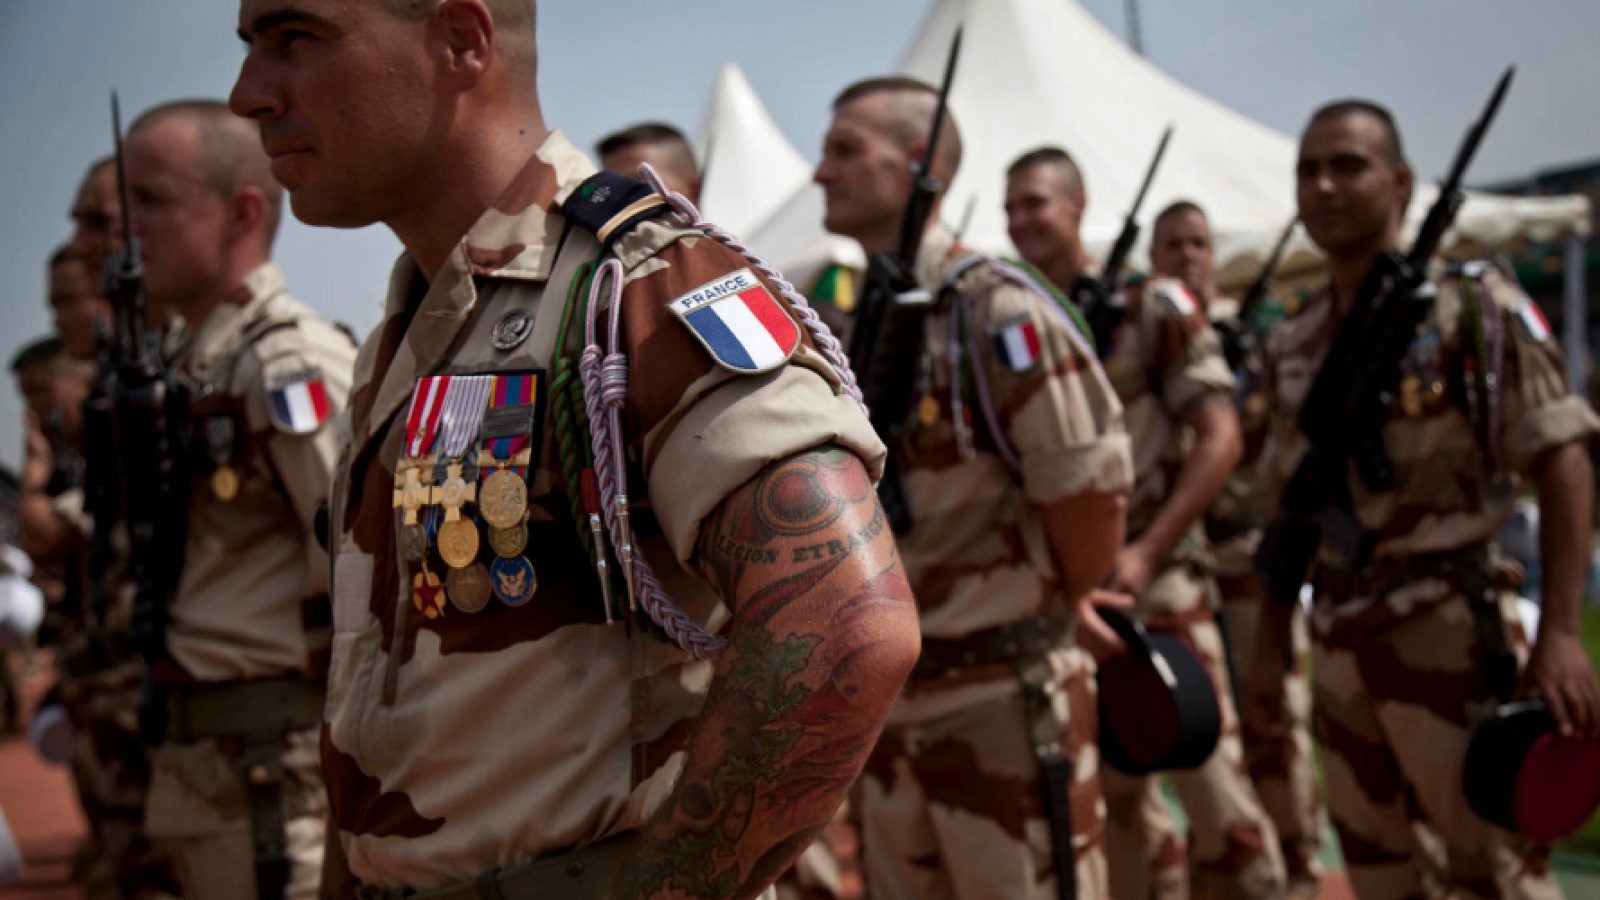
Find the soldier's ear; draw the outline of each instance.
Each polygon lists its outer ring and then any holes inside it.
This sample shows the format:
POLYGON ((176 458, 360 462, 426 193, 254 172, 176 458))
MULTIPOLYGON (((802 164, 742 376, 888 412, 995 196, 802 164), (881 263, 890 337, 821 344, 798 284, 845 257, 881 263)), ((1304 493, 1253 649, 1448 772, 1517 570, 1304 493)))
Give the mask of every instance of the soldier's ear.
POLYGON ((459 89, 468 89, 476 85, 486 72, 495 51, 495 26, 492 15, 481 0, 443 0, 436 9, 433 26, 443 54, 443 75, 459 89))
POLYGON ((267 203, 263 189, 253 185, 245 185, 235 190, 228 203, 228 219, 227 226, 230 243, 236 243, 264 229, 267 203))

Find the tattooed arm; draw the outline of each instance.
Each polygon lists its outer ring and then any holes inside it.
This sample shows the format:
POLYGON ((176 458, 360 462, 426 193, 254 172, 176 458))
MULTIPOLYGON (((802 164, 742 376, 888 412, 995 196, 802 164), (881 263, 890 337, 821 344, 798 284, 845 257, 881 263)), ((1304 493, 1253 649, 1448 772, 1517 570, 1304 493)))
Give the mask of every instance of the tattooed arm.
POLYGON ((919 650, 917 615, 892 536, 862 462, 848 451, 826 446, 774 464, 725 500, 703 527, 696 557, 701 571, 735 610, 731 629, 678 785, 645 830, 641 855, 624 872, 623 897, 754 897, 778 877, 808 845, 833 814, 864 763, 919 650))

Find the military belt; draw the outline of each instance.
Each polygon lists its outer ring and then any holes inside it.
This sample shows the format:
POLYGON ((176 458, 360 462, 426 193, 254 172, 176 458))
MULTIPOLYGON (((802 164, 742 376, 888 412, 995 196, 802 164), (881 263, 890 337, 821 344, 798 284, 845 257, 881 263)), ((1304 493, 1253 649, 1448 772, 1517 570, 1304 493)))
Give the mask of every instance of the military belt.
POLYGON ((596 900, 605 896, 612 880, 638 848, 640 841, 638 833, 627 833, 601 842, 514 866, 487 870, 473 879, 426 890, 365 885, 355 888, 356 900, 535 900, 596 900))
POLYGON ((278 900, 285 895, 291 868, 283 819, 282 800, 284 737, 289 733, 320 725, 326 688, 322 682, 299 679, 277 679, 174 688, 164 696, 166 740, 183 743, 222 738, 238 739, 243 746, 237 764, 247 793, 257 895, 262 900, 278 900))
POLYGON ((222 684, 169 688, 164 698, 167 717, 167 740, 183 743, 225 737, 246 738, 258 732, 269 732, 276 736, 292 731, 313 727, 321 724, 326 688, 322 682, 302 679, 275 679, 222 684))
POLYGON ((1071 617, 1058 613, 1026 619, 979 631, 961 638, 923 638, 921 653, 912 674, 913 679, 954 675, 967 668, 998 663, 1013 664, 1020 659, 1039 657, 1061 645, 1070 632, 1071 617))
POLYGON ((1407 584, 1429 579, 1440 579, 1451 585, 1464 596, 1474 617, 1480 651, 1489 687, 1502 702, 1509 701, 1515 688, 1518 662, 1507 637, 1496 597, 1498 590, 1515 588, 1521 579, 1511 571, 1516 567, 1496 555, 1486 542, 1452 550, 1371 560, 1358 570, 1341 570, 1319 566, 1314 582, 1318 594, 1327 596, 1337 603, 1359 598, 1379 598, 1407 584))
POLYGON ((1319 563, 1313 581, 1318 594, 1340 603, 1355 599, 1382 597, 1408 584, 1428 579, 1440 579, 1452 585, 1472 599, 1482 599, 1494 585, 1492 556, 1487 544, 1480 543, 1450 550, 1401 556, 1370 559, 1358 568, 1341 569, 1319 563))

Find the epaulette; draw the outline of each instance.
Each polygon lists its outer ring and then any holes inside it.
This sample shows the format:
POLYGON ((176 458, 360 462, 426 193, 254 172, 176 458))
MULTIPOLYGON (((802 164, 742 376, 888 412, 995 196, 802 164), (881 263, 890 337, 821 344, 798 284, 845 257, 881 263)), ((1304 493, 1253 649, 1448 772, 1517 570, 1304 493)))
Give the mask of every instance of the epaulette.
POLYGON ((569 220, 594 234, 604 248, 609 249, 612 243, 635 226, 666 211, 668 207, 666 200, 643 182, 617 173, 602 171, 582 182, 562 205, 563 212, 569 220))
POLYGON ((245 346, 253 346, 268 335, 284 330, 298 329, 299 325, 298 319, 278 317, 264 311, 245 325, 241 330, 245 346))

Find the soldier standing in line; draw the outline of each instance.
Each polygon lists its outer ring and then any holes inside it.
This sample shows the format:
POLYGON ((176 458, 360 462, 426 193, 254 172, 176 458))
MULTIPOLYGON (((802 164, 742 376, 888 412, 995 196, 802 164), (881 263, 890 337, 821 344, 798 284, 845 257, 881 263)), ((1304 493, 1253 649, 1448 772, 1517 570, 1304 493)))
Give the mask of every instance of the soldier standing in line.
MULTIPOLYGON (((1509 277, 1490 265, 1471 264, 1445 276, 1400 364, 1401 377, 1379 439, 1390 464, 1393 488, 1374 492, 1352 473, 1347 482, 1365 553, 1354 567, 1325 532, 1313 568, 1313 712, 1329 806, 1354 890, 1365 899, 1420 896, 1430 864, 1410 821, 1419 814, 1445 847, 1447 887, 1461 897, 1559 897, 1545 854, 1479 818, 1468 805, 1461 776, 1471 729, 1513 689, 1543 699, 1564 734, 1600 735, 1600 690, 1577 633, 1595 484, 1584 444, 1600 432, 1600 419, 1569 387, 1560 353, 1539 310, 1509 277), (1544 612, 1531 655, 1515 609, 1516 574, 1496 559, 1491 546, 1524 476, 1533 480, 1540 496, 1544 612), (1512 654, 1524 663, 1519 682, 1511 668, 1502 686, 1490 675, 1494 663, 1512 654)), ((1277 324, 1266 336, 1261 370, 1271 423, 1266 466, 1276 497, 1309 449, 1297 423, 1300 410, 1369 270, 1383 252, 1399 248, 1401 224, 1415 184, 1393 117, 1379 104, 1356 100, 1332 103, 1315 112, 1301 137, 1296 173, 1299 220, 1328 258, 1329 278, 1298 315, 1277 324)), ((1266 604, 1247 683, 1248 702, 1268 716, 1282 705, 1282 669, 1293 607, 1266 604)))
MULTIPOLYGON (((1078 323, 1018 270, 964 249, 938 220, 934 204, 915 265, 914 279, 936 297, 922 324, 926 337, 910 404, 912 422, 897 447, 912 525, 898 541, 917 600, 925 643, 917 669, 870 761, 859 792, 867 891, 874 898, 1037 898, 1062 896, 1052 858, 1074 859, 1078 896, 1106 897, 1092 660, 1118 646, 1086 601, 1107 572, 1120 539, 1124 497, 1132 474, 1121 409, 1078 323), (1048 797, 1038 756, 1053 744, 1073 769, 1059 796, 1048 797), (1051 833, 1049 803, 1070 810, 1071 834, 1051 833), (956 361, 946 351, 955 342, 966 348, 956 361)), ((924 156, 937 107, 937 91, 915 79, 883 78, 857 83, 838 96, 815 179, 825 190, 827 230, 856 238, 870 254, 895 251, 912 186, 911 166, 924 156)), ((958 167, 962 146, 953 120, 944 122, 929 174, 946 184, 958 167)))
MULTIPOLYGON (((1303 616, 1296 614, 1292 663, 1285 672, 1284 707, 1271 721, 1256 721, 1240 710, 1246 765, 1262 803, 1273 819, 1283 851, 1291 898, 1315 898, 1321 890, 1322 803, 1318 792, 1310 732, 1310 690, 1306 660, 1308 645, 1303 616)), ((1252 559, 1257 548, 1269 500, 1260 461, 1268 423, 1257 372, 1247 369, 1234 373, 1241 381, 1237 406, 1245 450, 1243 460, 1208 511, 1205 522, 1216 563, 1216 577, 1235 667, 1253 658, 1256 627, 1266 595, 1254 573, 1252 559)), ((1180 200, 1159 213, 1152 223, 1150 251, 1153 275, 1181 280, 1212 323, 1227 322, 1241 328, 1238 302, 1221 295, 1214 282, 1211 230, 1204 212, 1194 203, 1180 200)), ((1255 318, 1283 314, 1275 299, 1267 298, 1277 312, 1260 311, 1255 318)))
POLYGON ((326 497, 337 446, 336 419, 344 406, 356 350, 348 335, 287 294, 282 274, 269 260, 280 216, 281 194, 251 126, 216 101, 182 101, 154 107, 132 124, 125 148, 128 195, 150 298, 185 317, 193 336, 174 366, 190 393, 190 499, 182 576, 168 608, 163 653, 149 668, 165 723, 156 749, 146 817, 147 832, 170 852, 186 896, 195 898, 313 898, 319 882, 327 802, 316 757, 330 635, 327 557, 315 538, 314 518, 326 497))
POLYGON ((918 652, 914 605, 871 484, 884 459, 832 336, 801 327, 815 316, 774 272, 694 224, 680 196, 594 167, 540 112, 534 0, 242 0, 239 30, 250 46, 230 102, 252 119, 301 220, 345 227, 384 221, 407 247, 391 279, 384 319, 360 355, 352 399, 352 438, 331 494, 335 645, 322 747, 333 818, 360 897, 472 898, 492 892, 546 898, 686 896, 746 898, 761 894, 819 832, 856 776, 918 652), (678 591, 692 571, 715 589, 678 591))
POLYGON ((131 598, 115 566, 100 583, 92 582, 88 558, 93 524, 85 505, 82 412, 94 371, 98 332, 108 324, 109 306, 99 286, 104 257, 116 245, 97 230, 99 219, 117 214, 121 208, 99 188, 111 166, 99 162, 90 168, 73 207, 79 226, 72 242, 51 256, 49 302, 60 337, 60 355, 50 373, 52 404, 44 415, 31 415, 27 424, 26 457, 20 480, 19 545, 42 566, 59 570, 61 590, 53 599, 48 622, 58 627, 53 635, 58 697, 74 728, 72 771, 80 804, 90 828, 90 843, 74 861, 74 874, 93 898, 158 895, 174 887, 164 859, 146 838, 141 825, 149 775, 148 753, 139 738, 136 712, 142 665, 126 641, 131 598))
POLYGON ((651 164, 668 188, 682 195, 692 203, 698 204, 701 187, 701 172, 688 139, 680 129, 664 123, 645 123, 632 126, 602 138, 595 146, 601 169, 633 177, 641 164, 651 164))
MULTIPOLYGON (((1209 670, 1222 713, 1223 732, 1213 755, 1197 769, 1171 773, 1190 820, 1189 874, 1175 865, 1175 841, 1155 777, 1132 777, 1108 768, 1102 777, 1108 809, 1107 842, 1114 895, 1119 897, 1182 896, 1191 888, 1200 897, 1277 897, 1284 891, 1284 871, 1275 831, 1246 774, 1223 637, 1215 618, 1216 591, 1209 550, 1198 521, 1237 463, 1243 447, 1232 399, 1234 381, 1223 360, 1219 341, 1198 303, 1179 280, 1157 278, 1129 298, 1125 320, 1111 335, 1112 347, 1097 348, 1125 412, 1133 449, 1135 483, 1129 503, 1127 541, 1117 554, 1106 587, 1137 600, 1135 611, 1148 629, 1183 633, 1209 670)), ((1011 237, 1029 262, 1053 279, 1083 272, 1088 262, 1078 233, 1085 202, 1081 173, 1063 150, 1048 147, 1021 156, 1008 171, 1007 206, 1011 237)), ((1055 284, 1069 292, 1071 280, 1055 284)))

